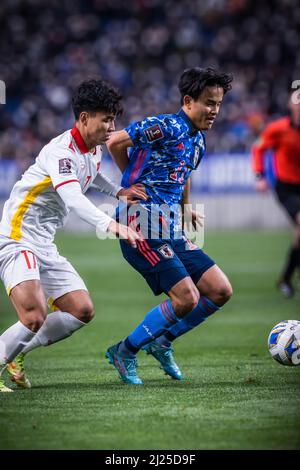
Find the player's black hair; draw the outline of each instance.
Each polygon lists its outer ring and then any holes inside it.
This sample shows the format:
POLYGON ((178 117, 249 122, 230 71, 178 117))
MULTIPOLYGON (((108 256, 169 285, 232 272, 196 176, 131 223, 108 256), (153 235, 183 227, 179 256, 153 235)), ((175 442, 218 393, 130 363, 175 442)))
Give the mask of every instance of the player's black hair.
POLYGON ((231 74, 223 73, 211 67, 206 68, 194 67, 185 70, 180 77, 178 86, 181 96, 181 104, 183 104, 183 98, 187 95, 191 97, 196 101, 200 95, 205 88, 209 86, 218 86, 223 88, 224 94, 231 89, 231 84, 233 77, 231 74))
POLYGON ((121 114, 123 110, 121 103, 122 96, 119 91, 109 84, 101 79, 88 79, 90 80, 83 81, 75 90, 72 97, 72 106, 76 121, 78 120, 80 113, 84 111, 95 113, 100 111, 114 114, 116 116, 121 114))

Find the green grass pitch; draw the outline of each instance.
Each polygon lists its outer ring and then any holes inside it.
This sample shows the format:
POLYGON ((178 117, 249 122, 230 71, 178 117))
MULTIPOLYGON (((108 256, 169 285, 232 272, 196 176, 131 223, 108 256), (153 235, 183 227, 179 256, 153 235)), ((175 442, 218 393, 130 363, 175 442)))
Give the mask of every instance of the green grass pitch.
MULTIPOLYGON (((300 319, 300 291, 293 300, 283 299, 274 287, 289 241, 289 234, 280 232, 236 232, 207 233, 205 248, 232 280, 234 296, 228 305, 198 328, 178 340, 176 344, 176 358, 185 375, 185 381, 177 382, 164 375, 153 358, 139 352, 139 375, 145 382, 144 386, 127 386, 120 382, 115 371, 104 358, 106 348, 127 335, 152 307, 165 297, 155 298, 144 281, 123 259, 117 241, 100 241, 91 236, 75 236, 60 234, 57 241, 61 253, 72 262, 87 284, 96 307, 96 317, 92 323, 68 339, 50 347, 37 349, 27 356, 27 371, 33 385, 32 390, 21 390, 0 396, 0 449, 258 449, 300 449, 300 367, 283 367, 272 359, 267 349, 267 337, 272 326, 284 319, 300 319)), ((1 285, 0 332, 17 320, 1 285)))

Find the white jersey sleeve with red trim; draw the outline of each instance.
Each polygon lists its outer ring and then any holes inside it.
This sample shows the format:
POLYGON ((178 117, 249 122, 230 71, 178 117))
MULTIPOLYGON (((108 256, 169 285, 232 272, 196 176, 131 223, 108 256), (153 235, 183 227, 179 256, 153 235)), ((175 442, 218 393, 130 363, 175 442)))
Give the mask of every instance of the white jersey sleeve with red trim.
POLYGON ((106 174, 100 173, 102 174, 97 174, 97 175, 93 182, 92 187, 93 187, 103 193, 113 197, 116 197, 118 192, 122 189, 122 186, 120 186, 116 184, 105 175, 106 174))
POLYGON ((72 182, 72 184, 59 184, 57 188, 57 192, 60 196, 69 210, 73 210, 79 217, 88 223, 96 227, 102 232, 106 232, 109 225, 113 220, 113 219, 100 210, 92 203, 89 200, 82 192, 79 182, 72 182))
POLYGON ((78 174, 79 170, 78 158, 73 152, 68 149, 62 149, 51 146, 47 152, 45 163, 46 169, 52 181, 54 189, 56 189, 61 186, 69 182, 79 182, 78 174))

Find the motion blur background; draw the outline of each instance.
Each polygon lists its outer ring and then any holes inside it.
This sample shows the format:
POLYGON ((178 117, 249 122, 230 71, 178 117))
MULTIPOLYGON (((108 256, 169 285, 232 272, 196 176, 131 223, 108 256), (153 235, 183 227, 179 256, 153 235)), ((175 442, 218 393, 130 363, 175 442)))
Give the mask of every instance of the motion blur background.
MULTIPOLYGON (((286 113, 288 96, 293 80, 300 79, 300 3, 296 0, 272 0, 267 2, 244 0, 47 0, 2 0, 0 4, 0 79, 6 83, 6 105, 0 105, 0 195, 3 200, 7 197, 15 180, 31 163, 45 143, 74 124, 70 104, 72 89, 83 79, 100 75, 120 88, 124 96, 125 114, 117 121, 118 128, 149 115, 176 111, 180 108, 177 86, 178 79, 184 68, 195 66, 215 66, 234 74, 233 90, 226 96, 219 116, 212 130, 207 133, 207 157, 193 178, 193 199, 205 204, 207 226, 215 228, 254 227, 279 227, 288 225, 287 219, 270 195, 259 196, 254 193, 250 156, 251 146, 267 122, 286 113)), ((107 156, 102 167, 118 181, 120 175, 107 156)))

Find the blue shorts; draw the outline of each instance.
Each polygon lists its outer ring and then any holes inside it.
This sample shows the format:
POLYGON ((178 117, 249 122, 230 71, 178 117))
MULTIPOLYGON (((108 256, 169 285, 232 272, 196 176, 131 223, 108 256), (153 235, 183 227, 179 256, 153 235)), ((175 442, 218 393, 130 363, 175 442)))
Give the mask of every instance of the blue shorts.
POLYGON ((121 249, 124 257, 132 267, 142 274, 156 296, 164 292, 167 294, 170 289, 181 280, 187 276, 191 277, 196 285, 203 273, 216 263, 196 245, 184 236, 180 239, 173 240, 155 239, 149 239, 139 243, 135 249, 124 240, 120 240, 121 249))

